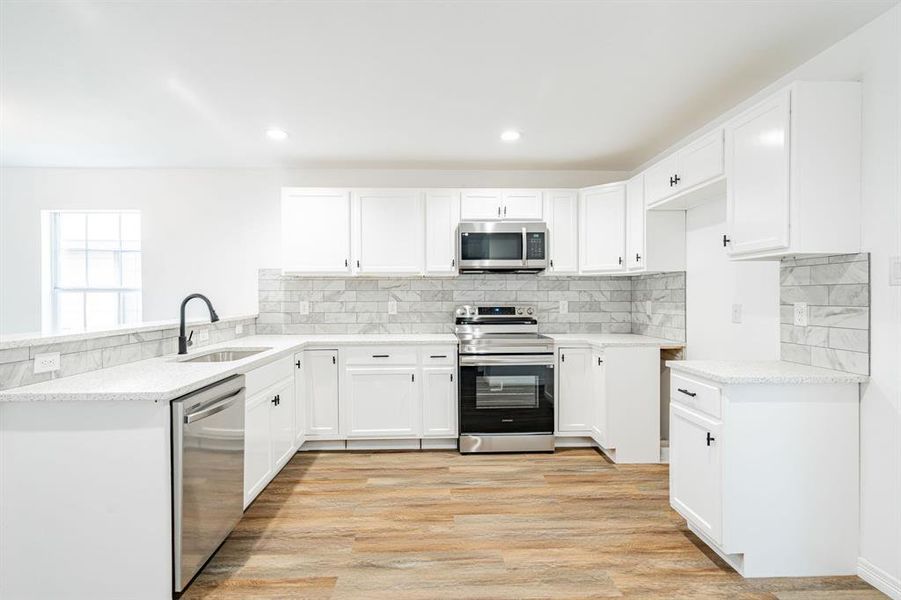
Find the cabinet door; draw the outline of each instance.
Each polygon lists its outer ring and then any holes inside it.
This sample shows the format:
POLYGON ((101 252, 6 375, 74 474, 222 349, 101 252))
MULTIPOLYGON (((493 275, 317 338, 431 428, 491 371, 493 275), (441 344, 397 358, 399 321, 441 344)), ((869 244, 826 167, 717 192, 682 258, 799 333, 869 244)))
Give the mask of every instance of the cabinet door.
POLYGON ((347 385, 346 396, 345 430, 348 438, 415 437, 419 435, 419 416, 418 409, 419 400, 415 378, 415 367, 381 368, 358 368, 348 367, 345 372, 347 385))
POLYGON ((457 273, 456 258, 457 229, 460 218, 460 199, 459 192, 453 191, 431 191, 426 193, 425 199, 426 205, 426 273, 430 275, 448 275, 457 273))
POLYGON ((502 203, 501 190, 464 190, 461 194, 461 220, 498 220, 502 218, 502 203))
POLYGON ((282 188, 281 220, 282 269, 287 272, 318 274, 349 274, 351 253, 350 242, 350 194, 346 190, 282 188))
POLYGON ((543 212, 543 203, 541 190, 504 190, 502 194, 502 218, 515 221, 522 220, 541 220, 543 212))
POLYGON ((452 367, 431 368, 427 367, 422 370, 423 384, 422 409, 422 437, 457 437, 457 391, 456 368, 452 367))
POLYGON ((587 349, 561 348, 559 352, 559 378, 558 431, 570 433, 583 433, 590 435, 594 418, 593 393, 593 388, 591 380, 592 372, 590 363, 591 352, 587 349))
POLYGON ((625 247, 625 185, 615 185, 583 190, 580 196, 580 251, 579 255, 580 271, 585 273, 622 271, 624 267, 623 258, 625 247))
POLYGON ((578 271, 578 193, 573 190, 554 190, 545 193, 546 205, 545 213, 548 220, 550 255, 550 271, 556 274, 569 273, 574 273, 578 271))
POLYGON ((245 442, 244 465, 244 504, 245 508, 267 484, 273 472, 270 441, 270 434, 269 397, 265 391, 247 399, 245 410, 245 442))
POLYGON ((651 206, 656 203, 675 194, 676 192, 676 184, 674 179, 678 172, 678 156, 674 154, 663 159, 659 162, 649 168, 644 172, 645 200, 647 206, 651 206))
POLYGON ((784 91, 726 124, 727 218, 730 240, 730 255, 787 248, 789 244, 789 166, 790 91, 784 91))
POLYGON ((613 447, 610 441, 606 389, 606 367, 602 353, 592 352, 590 365, 593 400, 592 438, 601 446, 607 448, 613 447))
POLYGON ((678 152, 679 167, 678 171, 679 181, 675 188, 677 192, 699 185, 723 175, 724 169, 723 129, 717 130, 701 138, 678 152))
POLYGON ((721 423, 702 416, 671 403, 670 420, 670 498, 672 507, 716 542, 721 541, 722 520, 721 423))
POLYGON ((288 461, 295 450, 295 415, 294 392, 294 381, 290 379, 268 393, 269 403, 271 458, 273 462, 273 469, 275 473, 288 461))
POLYGON ((338 368, 337 362, 338 352, 333 350, 306 350, 304 354, 304 359, 303 363, 306 368, 305 380, 306 388, 305 398, 306 408, 306 435, 333 438, 339 437, 338 368))
POLYGON ((424 255, 423 232, 424 215, 422 193, 416 190, 378 190, 369 192, 359 192, 354 194, 358 218, 358 253, 354 266, 360 274, 414 274, 422 272, 424 255))
POLYGON ((644 268, 646 264, 645 238, 646 232, 643 176, 639 175, 627 182, 626 189, 627 215, 626 213, 627 227, 627 242, 626 263, 629 270, 639 270, 644 268))
POLYGON ((294 376, 294 414, 295 422, 294 426, 295 438, 295 447, 299 449, 305 441, 306 427, 306 405, 305 401, 306 393, 306 381, 304 359, 304 352, 299 352, 294 355, 295 367, 294 376))

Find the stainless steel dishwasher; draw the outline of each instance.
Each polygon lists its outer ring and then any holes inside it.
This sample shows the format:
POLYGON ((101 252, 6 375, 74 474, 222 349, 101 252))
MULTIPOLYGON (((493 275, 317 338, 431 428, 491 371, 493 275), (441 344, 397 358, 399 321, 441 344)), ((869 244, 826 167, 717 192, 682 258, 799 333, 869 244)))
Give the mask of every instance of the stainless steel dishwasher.
POLYGON ((232 530, 243 514, 244 436, 245 392, 243 375, 235 375, 171 402, 172 428, 172 470, 174 587, 176 592, 183 591, 232 530))

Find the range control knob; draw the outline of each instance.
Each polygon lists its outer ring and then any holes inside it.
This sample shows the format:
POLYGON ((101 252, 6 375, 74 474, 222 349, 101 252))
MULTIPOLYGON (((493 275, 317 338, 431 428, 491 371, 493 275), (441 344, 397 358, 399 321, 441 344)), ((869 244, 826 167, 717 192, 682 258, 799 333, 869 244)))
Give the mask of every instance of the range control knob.
POLYGON ((516 311, 518 315, 522 315, 523 313, 523 309, 522 307, 518 307, 516 310, 516 311))
POLYGON ((527 310, 527 314, 529 315, 532 315, 533 313, 533 308, 529 307, 527 310))

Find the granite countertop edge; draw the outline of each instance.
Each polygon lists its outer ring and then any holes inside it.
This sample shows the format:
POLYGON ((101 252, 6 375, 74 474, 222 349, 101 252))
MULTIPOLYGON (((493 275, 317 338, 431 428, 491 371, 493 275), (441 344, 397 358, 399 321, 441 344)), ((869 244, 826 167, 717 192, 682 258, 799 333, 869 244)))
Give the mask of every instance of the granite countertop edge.
POLYGON ((865 383, 869 380, 869 376, 776 360, 768 361, 717 361, 713 360, 697 361, 670 360, 665 363, 671 370, 692 375, 723 384, 828 384, 865 383))

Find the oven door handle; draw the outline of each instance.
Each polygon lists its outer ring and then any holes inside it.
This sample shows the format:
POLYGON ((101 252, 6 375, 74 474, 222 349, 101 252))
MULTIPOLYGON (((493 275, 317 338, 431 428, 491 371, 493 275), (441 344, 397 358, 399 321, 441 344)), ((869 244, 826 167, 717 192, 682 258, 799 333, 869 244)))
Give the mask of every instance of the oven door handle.
POLYGON ((543 366, 554 367, 554 359, 553 355, 546 355, 542 356, 534 355, 460 355, 460 366, 495 366, 499 365, 520 366, 543 366))

